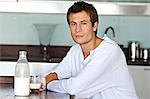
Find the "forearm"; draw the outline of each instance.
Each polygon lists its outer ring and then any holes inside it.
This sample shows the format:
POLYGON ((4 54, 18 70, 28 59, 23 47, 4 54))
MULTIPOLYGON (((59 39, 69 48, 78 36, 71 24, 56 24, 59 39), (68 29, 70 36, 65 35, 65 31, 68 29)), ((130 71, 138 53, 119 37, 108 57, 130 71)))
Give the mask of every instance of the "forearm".
POLYGON ((51 91, 62 93, 68 93, 62 85, 62 80, 56 80, 52 81, 52 82, 47 84, 47 89, 51 91))
POLYGON ((50 74, 46 75, 45 80, 46 80, 46 84, 48 84, 50 82, 54 80, 58 80, 58 77, 56 72, 52 73, 48 73, 50 74))

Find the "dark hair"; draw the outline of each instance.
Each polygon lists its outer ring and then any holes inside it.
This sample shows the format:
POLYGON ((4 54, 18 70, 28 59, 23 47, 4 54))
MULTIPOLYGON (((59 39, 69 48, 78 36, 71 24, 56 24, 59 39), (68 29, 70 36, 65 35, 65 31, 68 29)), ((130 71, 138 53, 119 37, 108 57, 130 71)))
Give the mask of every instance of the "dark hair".
MULTIPOLYGON (((75 2, 68 10, 67 15, 67 20, 68 24, 70 24, 70 20, 69 17, 71 13, 77 13, 83 11, 84 11, 89 14, 90 18, 91 23, 92 21, 92 26, 94 26, 94 23, 97 22, 98 22, 98 16, 97 12, 95 8, 92 4, 87 3, 83 1, 77 1, 79 2, 75 2)), ((97 34, 97 31, 96 32, 97 34)))

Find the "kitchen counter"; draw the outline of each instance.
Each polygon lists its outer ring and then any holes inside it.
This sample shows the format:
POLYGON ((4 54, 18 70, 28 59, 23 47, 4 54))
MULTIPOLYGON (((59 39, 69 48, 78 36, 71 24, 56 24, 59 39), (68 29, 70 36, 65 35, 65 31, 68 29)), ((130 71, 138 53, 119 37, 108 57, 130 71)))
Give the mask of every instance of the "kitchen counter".
MULTIPOLYGON (((44 60, 42 59, 44 58, 38 57, 31 57, 33 58, 28 58, 28 62, 40 62, 53 63, 57 63, 61 62, 63 58, 52 58, 44 60)), ((6 56, 4 57, 0 57, 0 61, 9 61, 16 62, 18 59, 18 57, 9 57, 11 56, 7 57, 6 56)))
POLYGON ((73 99, 73 97, 67 94, 56 93, 54 92, 48 91, 34 92, 30 92, 30 95, 26 97, 19 97, 14 95, 14 91, 13 84, 0 84, 0 99, 73 99))
MULTIPOLYGON (((45 60, 44 60, 41 58, 30 58, 29 57, 28 62, 35 62, 48 63, 60 63, 61 62, 63 58, 52 58, 45 60)), ((133 62, 129 59, 127 59, 127 64, 130 65, 139 65, 150 66, 150 60, 147 60, 146 62, 143 60, 137 60, 133 62)), ((18 59, 17 58, 9 57, 0 57, 0 61, 7 62, 8 61, 13 62, 17 62, 18 59)))
POLYGON ((129 65, 133 65, 134 66, 135 65, 142 66, 140 65, 145 66, 150 66, 150 60, 145 61, 143 60, 137 60, 133 62, 131 60, 127 60, 127 64, 129 65))
MULTIPOLYGON (((30 75, 37 73, 39 74, 40 73, 42 75, 44 75, 49 72, 54 68, 55 68, 55 66, 59 63, 54 63, 40 62, 29 62, 30 70, 30 75)), ((17 62, 7 61, 0 61, 0 76, 14 76, 15 71, 15 67, 17 62)))

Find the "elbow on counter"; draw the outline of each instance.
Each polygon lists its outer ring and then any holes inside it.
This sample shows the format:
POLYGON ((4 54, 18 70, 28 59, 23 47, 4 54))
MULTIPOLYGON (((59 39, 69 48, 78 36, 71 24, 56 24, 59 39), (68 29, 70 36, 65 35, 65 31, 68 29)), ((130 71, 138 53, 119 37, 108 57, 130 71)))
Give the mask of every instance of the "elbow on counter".
POLYGON ((67 80, 54 80, 56 81, 52 81, 52 82, 47 84, 47 90, 48 90, 61 93, 67 93, 71 95, 75 95, 80 92, 81 88, 78 86, 81 85, 74 82, 72 84, 72 81, 69 82, 69 85, 67 80))

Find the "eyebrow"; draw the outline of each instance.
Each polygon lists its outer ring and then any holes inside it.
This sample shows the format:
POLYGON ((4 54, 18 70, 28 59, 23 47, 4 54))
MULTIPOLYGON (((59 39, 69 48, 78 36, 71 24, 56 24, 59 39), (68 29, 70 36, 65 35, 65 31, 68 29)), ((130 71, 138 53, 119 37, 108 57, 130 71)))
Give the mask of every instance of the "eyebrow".
MULTIPOLYGON (((82 22, 89 22, 86 20, 81 20, 83 21, 79 21, 82 22)), ((72 23, 76 23, 78 22, 72 21, 69 22, 72 23)))
POLYGON ((82 20, 84 21, 80 21, 83 22, 89 22, 86 20, 82 20))

